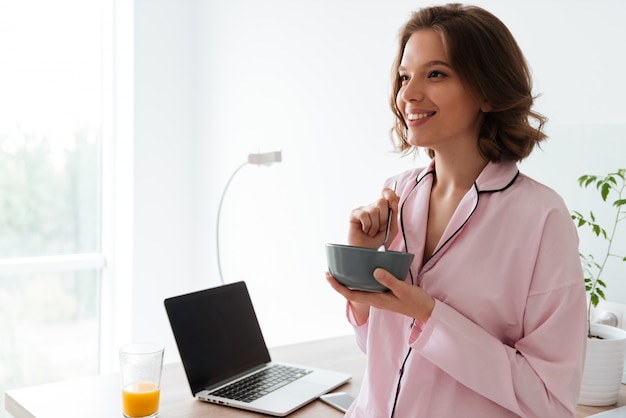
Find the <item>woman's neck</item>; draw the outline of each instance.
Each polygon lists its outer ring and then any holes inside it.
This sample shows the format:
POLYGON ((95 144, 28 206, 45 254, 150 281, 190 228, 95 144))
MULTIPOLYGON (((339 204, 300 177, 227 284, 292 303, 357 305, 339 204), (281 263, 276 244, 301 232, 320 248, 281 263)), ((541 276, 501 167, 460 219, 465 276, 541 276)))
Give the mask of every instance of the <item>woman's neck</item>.
POLYGON ((450 156, 435 154, 435 184, 432 186, 437 188, 444 194, 470 190, 475 181, 489 161, 483 157, 476 151, 475 153, 468 153, 462 156, 460 153, 450 156))

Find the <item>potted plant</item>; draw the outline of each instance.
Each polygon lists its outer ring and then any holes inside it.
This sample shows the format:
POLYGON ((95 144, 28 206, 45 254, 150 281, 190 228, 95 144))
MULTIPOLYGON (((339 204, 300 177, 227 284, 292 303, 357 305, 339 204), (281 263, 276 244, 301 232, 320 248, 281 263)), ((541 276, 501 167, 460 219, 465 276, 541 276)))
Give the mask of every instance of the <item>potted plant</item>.
POLYGON ((579 186, 584 189, 594 186, 603 202, 611 205, 612 216, 607 229, 600 225, 592 210, 587 216, 577 211, 572 211, 572 217, 578 228, 589 228, 593 234, 603 242, 604 249, 599 257, 592 254, 580 254, 584 275, 585 284, 589 299, 587 309, 588 331, 588 343, 583 378, 579 400, 579 404, 598 406, 612 405, 617 401, 626 357, 626 331, 606 325, 592 323, 592 313, 601 299, 605 299, 606 284, 603 280, 603 274, 609 261, 616 258, 626 262, 626 256, 614 254, 613 245, 618 235, 618 228, 621 222, 626 220, 626 169, 619 169, 604 176, 584 175, 578 179, 579 186))

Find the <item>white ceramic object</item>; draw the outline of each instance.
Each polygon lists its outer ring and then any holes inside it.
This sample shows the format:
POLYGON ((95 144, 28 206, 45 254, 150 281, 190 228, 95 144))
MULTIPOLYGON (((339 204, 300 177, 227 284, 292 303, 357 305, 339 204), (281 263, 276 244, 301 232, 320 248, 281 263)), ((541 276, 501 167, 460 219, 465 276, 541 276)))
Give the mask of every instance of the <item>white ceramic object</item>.
POLYGON ((591 328, 592 334, 602 337, 604 339, 588 339, 584 372, 578 404, 596 406, 605 406, 615 404, 618 398, 626 356, 626 331, 612 326, 592 323, 591 328))

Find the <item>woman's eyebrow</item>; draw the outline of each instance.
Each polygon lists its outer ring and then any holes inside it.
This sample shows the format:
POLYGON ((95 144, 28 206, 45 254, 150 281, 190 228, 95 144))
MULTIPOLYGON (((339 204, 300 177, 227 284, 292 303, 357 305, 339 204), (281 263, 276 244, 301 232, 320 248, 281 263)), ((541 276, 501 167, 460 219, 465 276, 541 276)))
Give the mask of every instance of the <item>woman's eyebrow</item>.
MULTIPOLYGON (((420 67, 423 68, 430 68, 436 66, 444 66, 449 68, 452 69, 451 65, 444 61, 438 60, 434 60, 425 63, 420 67)), ((404 71, 407 69, 406 66, 401 65, 398 67, 398 71, 404 71)))
POLYGON ((450 68, 452 68, 451 65, 444 61, 436 60, 432 61, 431 61, 425 64, 424 67, 443 66, 450 68))

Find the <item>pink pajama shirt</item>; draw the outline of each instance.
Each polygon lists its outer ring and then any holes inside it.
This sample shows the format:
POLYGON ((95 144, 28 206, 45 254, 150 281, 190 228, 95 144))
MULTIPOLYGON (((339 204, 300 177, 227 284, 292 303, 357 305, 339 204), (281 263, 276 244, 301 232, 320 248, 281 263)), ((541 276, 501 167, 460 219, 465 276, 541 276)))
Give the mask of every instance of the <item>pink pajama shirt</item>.
POLYGON ((357 326, 348 308, 348 318, 354 326, 358 345, 367 355, 367 367, 360 393, 346 417, 390 418, 395 405, 395 418, 450 418, 529 417, 546 418, 573 417, 578 397, 586 345, 586 298, 575 227, 563 200, 551 189, 520 173, 513 162, 488 164, 460 203, 431 258, 422 263, 434 162, 429 168, 407 171, 388 181, 398 180, 397 192, 400 196, 400 230, 389 248, 416 254, 411 270, 405 280, 421 287, 436 300, 434 311, 426 323, 414 322, 412 318, 372 307, 367 324, 357 326))

